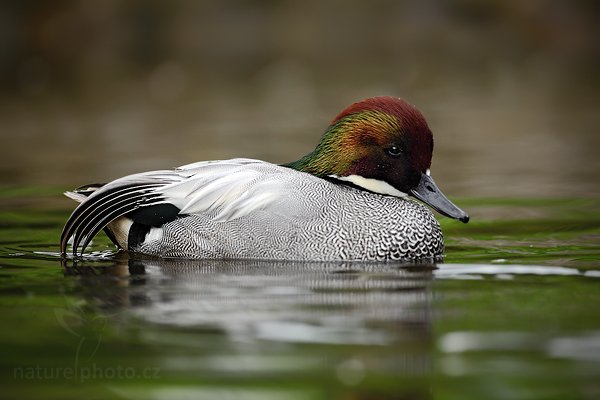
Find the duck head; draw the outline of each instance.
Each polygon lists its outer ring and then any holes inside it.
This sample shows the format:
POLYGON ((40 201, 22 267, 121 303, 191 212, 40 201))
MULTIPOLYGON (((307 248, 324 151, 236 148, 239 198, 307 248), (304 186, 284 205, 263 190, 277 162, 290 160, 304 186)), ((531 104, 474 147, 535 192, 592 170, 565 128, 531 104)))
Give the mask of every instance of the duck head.
POLYGON ((286 166, 327 179, 336 179, 376 193, 401 197, 411 195, 427 204, 442 214, 466 223, 470 218, 465 212, 453 204, 439 189, 430 175, 430 170, 433 148, 433 137, 424 117, 416 108, 402 99, 388 96, 369 98, 353 104, 336 116, 327 129, 315 150, 297 161, 286 166))

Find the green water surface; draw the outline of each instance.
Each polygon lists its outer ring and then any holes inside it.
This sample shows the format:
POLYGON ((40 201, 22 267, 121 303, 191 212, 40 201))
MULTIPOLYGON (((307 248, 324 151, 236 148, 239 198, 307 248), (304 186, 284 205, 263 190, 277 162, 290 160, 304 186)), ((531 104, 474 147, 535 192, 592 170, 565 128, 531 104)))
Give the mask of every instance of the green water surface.
POLYGON ((157 261, 116 253, 106 237, 96 239, 86 260, 62 262, 57 253, 59 233, 73 206, 54 188, 23 189, 11 187, 0 190, 0 398, 92 399, 598 399, 600 393, 600 200, 557 200, 457 199, 457 203, 469 211, 473 220, 467 225, 441 218, 447 246, 445 264, 430 265, 205 261, 157 261))

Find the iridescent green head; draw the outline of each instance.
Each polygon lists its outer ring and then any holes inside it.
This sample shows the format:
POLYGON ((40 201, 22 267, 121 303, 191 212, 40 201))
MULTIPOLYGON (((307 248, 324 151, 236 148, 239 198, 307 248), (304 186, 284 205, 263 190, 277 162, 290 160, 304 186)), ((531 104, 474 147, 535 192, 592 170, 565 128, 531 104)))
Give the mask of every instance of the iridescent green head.
POLYGON ((388 96, 369 98, 353 104, 344 110, 332 121, 315 150, 297 161, 286 166, 324 178, 332 178, 377 193, 402 197, 410 194, 425 202, 443 214, 467 223, 468 215, 452 204, 439 190, 431 178, 429 173, 433 149, 433 136, 423 115, 413 106, 402 99, 388 96))

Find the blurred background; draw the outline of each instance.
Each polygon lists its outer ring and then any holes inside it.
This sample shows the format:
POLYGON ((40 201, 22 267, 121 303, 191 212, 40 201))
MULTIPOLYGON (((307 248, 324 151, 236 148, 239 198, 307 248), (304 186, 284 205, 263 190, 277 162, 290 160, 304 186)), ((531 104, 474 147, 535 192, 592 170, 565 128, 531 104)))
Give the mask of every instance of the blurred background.
POLYGON ((565 1, 477 0, 341 1, 199 1, 34 0, 0 2, 0 132, 3 145, 0 170, 3 185, 76 186, 151 169, 169 168, 196 161, 244 156, 276 162, 293 161, 313 148, 331 119, 348 104, 369 96, 390 95, 406 98, 424 113, 436 138, 432 174, 447 195, 477 197, 598 197, 600 193, 600 107, 600 2, 592 0, 565 1))

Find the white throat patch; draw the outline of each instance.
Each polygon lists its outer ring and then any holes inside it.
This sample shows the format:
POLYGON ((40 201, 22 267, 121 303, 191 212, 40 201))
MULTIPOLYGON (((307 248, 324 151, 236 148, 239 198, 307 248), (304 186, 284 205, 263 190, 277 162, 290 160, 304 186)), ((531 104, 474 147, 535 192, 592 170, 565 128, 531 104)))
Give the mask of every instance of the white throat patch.
POLYGON ((407 197, 407 194, 395 188, 386 182, 381 180, 363 177, 359 175, 352 175, 341 177, 334 175, 329 176, 339 180, 351 182, 355 185, 376 193, 387 195, 390 195, 398 197, 407 197))

